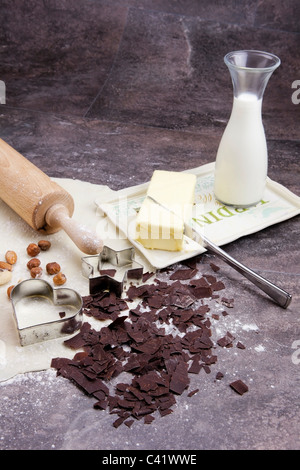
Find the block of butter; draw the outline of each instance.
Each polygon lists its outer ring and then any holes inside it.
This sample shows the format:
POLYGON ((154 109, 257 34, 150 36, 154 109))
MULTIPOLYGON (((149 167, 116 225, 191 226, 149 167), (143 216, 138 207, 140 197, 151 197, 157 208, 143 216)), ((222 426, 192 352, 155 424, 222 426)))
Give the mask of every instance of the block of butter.
POLYGON ((189 222, 192 214, 192 209, 195 198, 196 175, 173 171, 155 170, 148 187, 147 194, 167 208, 173 212, 171 212, 161 207, 150 199, 146 197, 143 202, 136 218, 136 240, 142 244, 145 248, 172 251, 180 251, 183 249, 184 221, 189 222))

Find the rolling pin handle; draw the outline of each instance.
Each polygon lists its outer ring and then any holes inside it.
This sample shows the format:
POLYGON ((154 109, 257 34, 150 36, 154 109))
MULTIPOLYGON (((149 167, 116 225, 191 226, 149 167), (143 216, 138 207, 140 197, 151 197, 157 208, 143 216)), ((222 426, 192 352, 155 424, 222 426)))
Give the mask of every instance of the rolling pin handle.
POLYGON ((70 218, 68 210, 63 204, 55 204, 49 208, 45 215, 45 219, 48 225, 53 228, 62 228, 81 251, 87 254, 92 255, 100 253, 103 248, 103 242, 98 236, 86 227, 78 223, 77 221, 70 218))

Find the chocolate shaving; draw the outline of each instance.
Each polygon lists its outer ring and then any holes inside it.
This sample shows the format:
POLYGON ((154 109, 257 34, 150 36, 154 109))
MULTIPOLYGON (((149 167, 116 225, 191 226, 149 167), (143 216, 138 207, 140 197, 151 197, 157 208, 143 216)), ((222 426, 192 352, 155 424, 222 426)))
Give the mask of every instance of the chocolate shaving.
MULTIPOLYGON (((213 353, 216 346, 229 347, 235 337, 228 332, 214 344, 212 339, 210 320, 207 316, 211 309, 205 299, 213 300, 215 292, 225 289, 225 285, 212 274, 199 275, 195 259, 183 263, 183 269, 170 267, 161 271, 164 277, 169 276, 168 282, 155 276, 151 284, 131 285, 126 292, 126 298, 121 299, 111 292, 105 291, 83 297, 83 313, 100 321, 110 320, 109 326, 103 326, 99 331, 92 328, 90 324, 85 322, 78 333, 63 344, 74 350, 83 350, 75 354, 73 359, 61 358, 53 358, 51 366, 57 370, 57 374, 69 379, 86 394, 95 399, 94 408, 117 415, 112 425, 117 428, 124 423, 128 428, 137 420, 143 420, 145 424, 150 424, 154 419, 154 413, 165 416, 171 413, 177 399, 189 388, 190 382, 189 374, 199 374, 202 368, 209 375, 212 366, 217 362, 217 356, 213 353), (137 298, 139 302, 138 306, 130 310, 129 303, 137 298), (128 383, 124 382, 122 373, 129 375, 128 383), (167 326, 172 326, 172 334, 167 331, 167 326), (116 384, 112 388, 111 380, 116 384)), ((228 307, 233 307, 233 300, 222 297, 221 302, 228 307)), ((148 273, 144 277, 144 281, 149 280, 153 273, 148 273)), ((193 396, 199 389, 195 389, 187 395, 193 396)), ((218 271, 217 267, 211 263, 211 267, 214 272, 218 271)), ((213 311, 212 318, 220 318, 213 311)), ((221 372, 215 378, 221 379, 221 372)))
POLYGON ((230 332, 227 332, 226 335, 221 338, 217 340, 218 345, 222 347, 231 347, 232 345, 232 343, 235 338, 230 332))
POLYGON ((230 387, 239 394, 242 395, 246 392, 248 391, 248 386, 241 380, 237 380, 231 383, 230 382, 230 387))
POLYGON ((170 385, 169 386, 170 390, 177 394, 182 394, 184 390, 188 387, 189 383, 187 365, 184 361, 180 361, 177 365, 176 367, 171 375, 170 385))
POLYGON ((211 266, 212 270, 216 272, 220 270, 220 267, 213 263, 210 263, 210 268, 211 266))
POLYGON ((176 271, 170 276, 170 280, 185 280, 190 279, 196 275, 197 273, 197 269, 187 268, 189 269, 180 269, 176 271))

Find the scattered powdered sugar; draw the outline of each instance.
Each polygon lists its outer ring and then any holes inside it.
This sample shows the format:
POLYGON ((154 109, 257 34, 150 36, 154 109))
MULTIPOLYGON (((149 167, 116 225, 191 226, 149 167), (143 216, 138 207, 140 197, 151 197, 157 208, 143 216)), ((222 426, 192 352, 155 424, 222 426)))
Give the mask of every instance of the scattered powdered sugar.
POLYGON ((246 331, 256 331, 258 330, 258 326, 255 324, 244 324, 246 325, 242 325, 242 329, 246 331))
POLYGON ((39 371, 43 373, 35 372, 30 372, 23 374, 18 374, 11 378, 5 381, 0 382, 0 386, 14 385, 17 384, 23 385, 27 382, 31 381, 43 385, 49 386, 50 383, 57 382, 57 378, 56 371, 52 369, 46 369, 48 370, 39 371))

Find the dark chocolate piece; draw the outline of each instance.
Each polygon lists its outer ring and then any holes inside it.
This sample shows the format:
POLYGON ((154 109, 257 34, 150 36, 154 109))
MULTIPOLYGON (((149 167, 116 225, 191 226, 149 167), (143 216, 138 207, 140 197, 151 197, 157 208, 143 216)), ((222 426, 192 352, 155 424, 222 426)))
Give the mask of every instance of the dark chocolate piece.
POLYGON ((216 377, 217 380, 221 380, 224 376, 225 375, 221 372, 217 372, 216 377))
POLYGON ((227 332, 223 337, 217 340, 217 344, 222 347, 231 347, 232 345, 232 343, 235 338, 230 332, 227 332))
POLYGON ((241 380, 237 380, 231 383, 230 382, 230 387, 239 394, 242 395, 246 392, 248 391, 248 386, 241 380))

